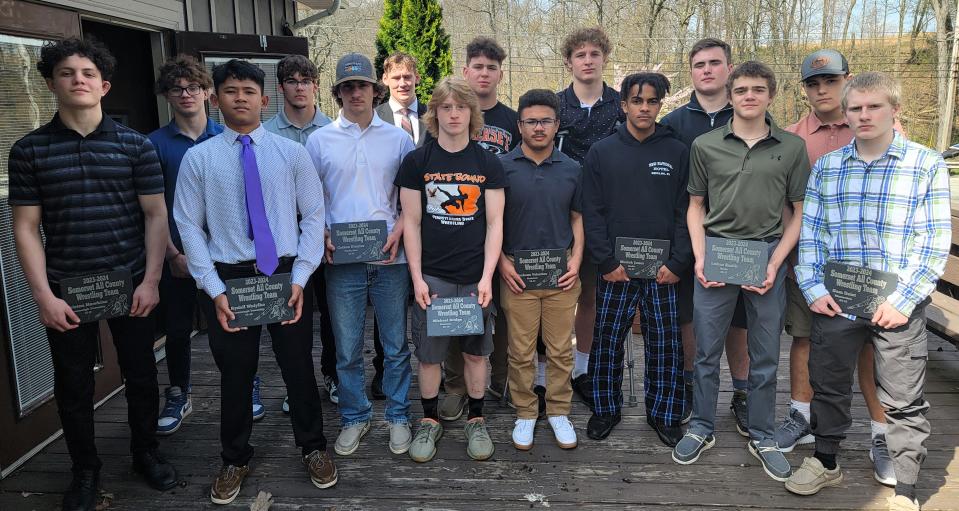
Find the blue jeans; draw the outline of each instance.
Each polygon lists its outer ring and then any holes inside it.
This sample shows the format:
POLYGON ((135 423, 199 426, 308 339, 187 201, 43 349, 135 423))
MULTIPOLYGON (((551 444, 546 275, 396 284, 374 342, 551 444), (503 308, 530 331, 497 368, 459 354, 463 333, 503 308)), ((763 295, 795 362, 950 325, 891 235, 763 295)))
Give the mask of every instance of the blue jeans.
POLYGON ((406 264, 380 265, 357 263, 341 265, 326 265, 327 294, 334 336, 336 340, 337 373, 339 378, 339 409, 344 427, 368 421, 372 415, 372 406, 366 394, 363 354, 367 296, 372 302, 384 351, 383 391, 386 395, 385 419, 391 423, 408 423, 410 403, 408 396, 411 379, 410 351, 406 339, 407 317, 406 311, 411 279, 406 264))

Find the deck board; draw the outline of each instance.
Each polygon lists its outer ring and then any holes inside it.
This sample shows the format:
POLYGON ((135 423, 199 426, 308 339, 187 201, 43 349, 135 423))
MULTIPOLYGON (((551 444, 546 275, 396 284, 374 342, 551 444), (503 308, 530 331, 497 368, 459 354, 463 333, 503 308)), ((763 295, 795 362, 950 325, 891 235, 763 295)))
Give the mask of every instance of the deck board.
MULTIPOLYGON (((164 494, 148 489, 130 470, 125 400, 120 393, 96 411, 98 447, 104 463, 102 479, 111 510, 248 509, 260 491, 273 494, 273 509, 386 510, 392 509, 471 510, 550 509, 606 510, 701 509, 827 509, 832 510, 885 509, 885 498, 893 493, 873 480, 867 453, 869 442, 868 416, 861 396, 853 400, 853 421, 840 460, 846 477, 840 489, 828 489, 813 497, 796 497, 766 476, 744 447, 747 440, 736 433, 728 408, 732 393, 728 370, 723 360, 717 422, 717 445, 692 466, 673 464, 668 450, 645 423, 644 407, 625 408, 623 421, 605 442, 586 439, 584 428, 590 412, 576 401, 570 417, 579 432, 580 447, 568 452, 555 447, 547 423, 539 423, 532 451, 519 452, 509 443, 514 411, 489 399, 485 407, 497 453, 487 462, 470 461, 465 452, 462 420, 447 424, 435 461, 421 465, 388 452, 382 401, 374 401, 374 427, 353 456, 337 458, 339 485, 326 491, 312 487, 298 458, 288 417, 279 412, 284 392, 267 336, 261 346, 260 376, 267 416, 256 424, 251 442, 256 447, 252 470, 238 499, 230 506, 214 506, 208 500, 209 484, 219 466, 218 423, 218 375, 203 334, 193 340, 194 411, 177 434, 161 439, 161 449, 179 470, 182 485, 164 494)), ((933 431, 918 488, 924 510, 959 510, 959 349, 930 332, 927 394, 933 431)), ((0 510, 57 510, 62 492, 69 481, 69 460, 63 439, 54 442, 0 484, 0 510)), ((778 401, 781 411, 788 402, 788 338, 783 336, 778 401)), ((324 400, 325 433, 332 444, 340 425, 334 405, 324 400)), ((642 404, 641 338, 637 336, 636 388, 642 404)), ((795 467, 813 451, 808 445, 786 455, 795 467)), ((412 409, 415 420, 420 413, 414 368, 412 409)), ((161 384, 166 382, 165 363, 159 364, 161 384)), ((314 353, 318 372, 319 348, 314 353)))

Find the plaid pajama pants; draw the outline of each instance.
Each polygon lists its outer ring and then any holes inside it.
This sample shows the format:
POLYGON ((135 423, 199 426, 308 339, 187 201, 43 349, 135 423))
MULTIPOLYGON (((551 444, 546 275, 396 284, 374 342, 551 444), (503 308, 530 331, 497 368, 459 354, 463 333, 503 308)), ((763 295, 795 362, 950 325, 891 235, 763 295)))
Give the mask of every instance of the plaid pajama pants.
POLYGON ((610 283, 598 276, 596 290, 597 311, 589 371, 591 377, 595 413, 600 416, 619 414, 623 401, 622 385, 625 354, 625 343, 638 307, 641 313, 641 326, 644 342, 644 385, 646 410, 657 422, 669 425, 680 425, 684 405, 683 356, 678 317, 678 285, 660 285, 649 279, 633 279, 628 283, 610 283))

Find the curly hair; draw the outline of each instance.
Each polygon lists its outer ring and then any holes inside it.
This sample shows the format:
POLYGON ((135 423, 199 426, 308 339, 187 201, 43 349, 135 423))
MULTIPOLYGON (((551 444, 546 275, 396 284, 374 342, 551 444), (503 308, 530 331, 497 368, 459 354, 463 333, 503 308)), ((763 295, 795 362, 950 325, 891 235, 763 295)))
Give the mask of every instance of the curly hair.
POLYGON ((394 52, 383 61, 383 76, 385 77, 395 67, 404 67, 416 74, 418 74, 417 63, 413 56, 404 52, 394 52))
POLYGON ((631 74, 625 77, 622 82, 620 94, 623 101, 627 101, 631 90, 634 86, 638 85, 641 93, 643 85, 649 85, 654 89, 657 99, 662 100, 670 90, 670 83, 667 77, 661 73, 643 72, 631 74))
POLYGON ((158 72, 159 76, 155 85, 155 94, 160 95, 164 95, 173 87, 174 87, 179 79, 184 79, 192 83, 197 83, 202 89, 211 89, 213 86, 213 81, 210 74, 204 66, 192 56, 187 54, 181 54, 173 58, 168 60, 160 67, 158 72))
POLYGON ((609 56, 612 50, 612 47, 609 38, 603 29, 597 26, 578 29, 570 34, 564 39, 562 48, 564 59, 569 60, 575 50, 586 44, 592 44, 598 47, 605 56, 609 56))
POLYGON ((278 82, 282 82, 288 78, 292 78, 294 74, 298 73, 304 78, 315 80, 319 77, 318 71, 314 63, 304 56, 295 54, 286 56, 277 63, 276 75, 278 82))
POLYGON ((435 138, 439 138, 439 125, 437 113, 441 104, 449 99, 465 104, 469 107, 470 111, 469 133, 471 137, 479 133, 483 128, 484 124, 483 113, 479 106, 479 100, 464 78, 449 76, 441 80, 435 87, 427 107, 427 111, 423 117, 423 121, 426 125, 430 134, 435 138))
POLYGON ((112 77, 116 67, 116 59, 103 44, 91 38, 68 38, 63 40, 45 44, 41 50, 40 59, 37 63, 37 68, 44 79, 52 79, 54 67, 71 56, 76 55, 87 58, 95 65, 104 81, 109 81, 112 77))
POLYGON ((474 58, 482 56, 502 64, 506 57, 506 51, 499 45, 495 39, 484 36, 477 36, 466 46, 466 62, 468 63, 474 58))

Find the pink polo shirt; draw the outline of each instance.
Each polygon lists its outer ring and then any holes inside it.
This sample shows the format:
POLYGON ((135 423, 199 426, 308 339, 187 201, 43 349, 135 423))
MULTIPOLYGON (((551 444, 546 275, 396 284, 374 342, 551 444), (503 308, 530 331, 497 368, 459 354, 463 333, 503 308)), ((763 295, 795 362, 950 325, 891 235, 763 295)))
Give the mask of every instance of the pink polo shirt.
MULTIPOLYGON (((847 145, 852 141, 854 134, 852 130, 845 119, 833 124, 823 124, 814 113, 810 112, 803 117, 796 123, 784 129, 800 137, 805 141, 811 167, 821 156, 847 145)), ((904 131, 897 118, 894 125, 895 130, 905 135, 904 131)))

